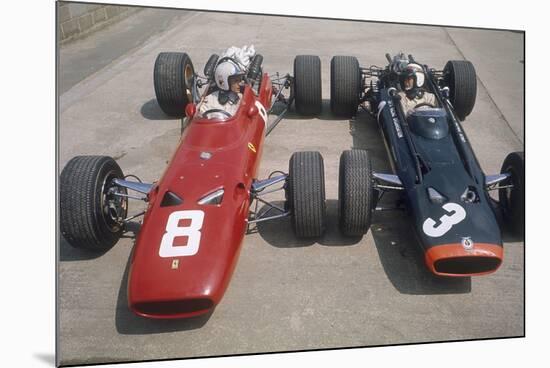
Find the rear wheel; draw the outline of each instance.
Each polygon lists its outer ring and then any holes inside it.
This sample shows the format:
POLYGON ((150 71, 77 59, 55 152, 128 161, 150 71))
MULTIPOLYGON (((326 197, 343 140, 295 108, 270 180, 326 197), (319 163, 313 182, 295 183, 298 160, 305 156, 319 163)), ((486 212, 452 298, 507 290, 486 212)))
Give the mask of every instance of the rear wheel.
POLYGON ((292 222, 297 237, 302 238, 306 238, 319 237, 324 233, 326 212, 325 197, 324 171, 323 158, 319 152, 296 152, 291 156, 289 164, 288 198, 288 202, 292 215, 292 222))
POLYGON ((111 157, 103 156, 78 156, 73 158, 67 163, 60 176, 60 231, 69 244, 77 248, 85 248, 93 250, 105 250, 113 246, 121 236, 123 231, 122 220, 127 216, 127 201, 125 197, 115 195, 114 193, 126 194, 126 190, 113 185, 113 179, 124 177, 119 165, 111 157))
POLYGON ((339 175, 339 220, 341 232, 347 236, 360 236, 365 234, 370 227, 375 201, 370 157, 368 151, 364 150, 347 150, 342 153, 340 158, 339 175))
POLYGON ((303 115, 316 115, 320 113, 322 108, 321 81, 321 62, 319 56, 305 55, 298 55, 294 61, 294 93, 295 105, 297 112, 303 115))
POLYGON ((503 186, 512 184, 513 188, 499 189, 499 200, 503 214, 504 219, 508 227, 517 235, 523 235, 524 231, 525 219, 524 215, 525 207, 524 181, 525 175, 524 156, 524 152, 513 152, 506 157, 501 168, 501 173, 507 173, 511 174, 511 178, 502 184, 503 186))
POLYGON ((193 84, 195 75, 193 65, 190 58, 186 53, 172 52, 162 52, 157 57, 154 67, 154 87, 157 100, 162 110, 168 115, 176 117, 181 117, 185 115, 185 108, 188 103, 193 101, 193 84))
POLYGON ((219 58, 219 55, 215 54, 212 54, 205 65, 204 70, 204 75, 209 78, 213 76, 216 65, 219 58))
POLYGON ((450 101, 454 109, 456 114, 461 121, 465 119, 471 112, 475 104, 477 89, 477 84, 476 73, 473 65, 470 61, 462 60, 452 60, 447 62, 444 69, 444 80, 450 91, 450 101))
POLYGON ((352 56, 334 56, 331 60, 331 98, 330 103, 332 113, 337 116, 351 118, 356 114, 359 103, 361 91, 361 74, 357 58, 352 56))

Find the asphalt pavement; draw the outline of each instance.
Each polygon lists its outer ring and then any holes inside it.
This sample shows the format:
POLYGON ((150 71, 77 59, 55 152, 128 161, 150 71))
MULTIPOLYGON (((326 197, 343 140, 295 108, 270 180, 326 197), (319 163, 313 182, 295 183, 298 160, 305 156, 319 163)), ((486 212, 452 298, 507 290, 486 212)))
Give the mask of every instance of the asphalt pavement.
MULTIPOLYGON (((318 150, 324 156, 329 225, 326 235, 316 242, 295 239, 288 219, 265 223, 245 238, 238 263, 228 289, 219 306, 209 316, 181 321, 152 321, 132 315, 125 302, 128 265, 135 234, 131 232, 107 253, 97 255, 73 249, 62 238, 59 245, 59 348, 61 364, 79 364, 389 344, 517 336, 524 335, 524 242, 504 233, 505 261, 497 272, 487 276, 457 279, 438 278, 430 274, 424 265, 409 222, 404 213, 376 213, 371 230, 361 238, 343 238, 337 230, 337 186, 339 154, 346 149, 363 147, 372 151, 376 171, 390 170, 376 122, 363 112, 351 121, 331 116, 329 106, 330 59, 334 55, 356 55, 362 66, 385 65, 385 53, 410 52, 421 62, 442 69, 448 59, 468 59, 474 63, 478 77, 477 103, 463 125, 485 173, 498 173, 507 153, 523 150, 523 33, 314 19, 167 10, 166 23, 158 11, 145 9, 123 21, 129 23, 132 46, 120 51, 122 22, 60 49, 59 58, 59 165, 60 171, 72 156, 84 154, 113 155, 126 174, 135 174, 148 183, 159 179, 179 140, 180 121, 165 116, 156 103, 153 85, 153 64, 159 51, 186 51, 191 57, 196 69, 201 70, 210 55, 231 46, 254 45, 264 57, 264 72, 292 73, 293 59, 298 54, 318 54, 322 60, 323 112, 318 118, 303 118, 291 111, 265 142, 259 177, 265 177, 273 170, 288 170, 288 161, 293 151, 318 150), (158 22, 144 27, 139 20, 155 18, 158 22)), ((130 209, 134 213, 144 207, 139 203, 130 209)), ((283 196, 273 195, 272 201, 283 201, 283 196)))

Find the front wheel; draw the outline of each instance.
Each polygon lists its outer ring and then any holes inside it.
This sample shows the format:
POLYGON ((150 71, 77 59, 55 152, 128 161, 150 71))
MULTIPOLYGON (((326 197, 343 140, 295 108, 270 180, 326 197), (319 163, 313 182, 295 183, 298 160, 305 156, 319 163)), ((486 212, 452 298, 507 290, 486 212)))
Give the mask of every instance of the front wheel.
POLYGON ((319 237, 324 233, 326 212, 325 195, 324 170, 323 158, 319 152, 296 152, 291 156, 289 164, 289 178, 287 190, 288 202, 289 207, 292 213, 292 223, 297 237, 302 238, 308 238, 319 237))
POLYGON ((365 150, 347 150, 342 153, 340 158, 339 175, 339 221, 341 232, 346 236, 362 236, 367 232, 370 226, 375 202, 375 195, 373 185, 371 162, 369 152, 365 150))
POLYGON ((472 63, 465 60, 452 60, 447 62, 443 72, 445 84, 449 87, 450 93, 450 101, 458 118, 462 121, 470 114, 473 109, 476 100, 477 86, 476 72, 472 63))
POLYGON ((501 186, 506 186, 511 185, 511 188, 507 188, 499 189, 499 200, 505 222, 510 229, 517 235, 523 236, 524 232, 525 218, 525 192, 524 181, 525 175, 524 152, 512 152, 506 157, 501 168, 501 173, 507 173, 511 175, 510 179, 505 181, 501 186))
POLYGON ((175 117, 183 117, 185 114, 185 108, 188 103, 193 101, 193 89, 195 74, 193 65, 190 58, 186 53, 172 52, 162 52, 157 57, 154 67, 154 86, 156 97, 160 107, 167 115, 175 117))
POLYGON ((60 231, 69 244, 74 247, 100 251, 108 249, 118 241, 123 232, 122 220, 127 217, 127 208, 126 189, 114 185, 113 180, 117 178, 124 179, 123 173, 119 166, 111 157, 103 156, 78 156, 71 159, 64 168, 60 176, 60 231))

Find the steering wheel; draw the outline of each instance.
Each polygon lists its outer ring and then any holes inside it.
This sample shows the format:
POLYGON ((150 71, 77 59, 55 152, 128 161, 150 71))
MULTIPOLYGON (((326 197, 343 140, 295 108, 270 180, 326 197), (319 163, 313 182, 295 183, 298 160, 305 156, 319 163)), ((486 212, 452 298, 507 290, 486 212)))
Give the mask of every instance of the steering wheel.
POLYGON ((231 116, 232 118, 232 114, 224 110, 220 109, 210 109, 206 111, 201 114, 206 117, 207 117, 207 115, 215 113, 220 113, 225 116, 230 118, 231 116))
POLYGON ((417 109, 421 107, 427 107, 436 108, 437 106, 431 103, 425 102, 423 102, 415 106, 415 109, 417 109))

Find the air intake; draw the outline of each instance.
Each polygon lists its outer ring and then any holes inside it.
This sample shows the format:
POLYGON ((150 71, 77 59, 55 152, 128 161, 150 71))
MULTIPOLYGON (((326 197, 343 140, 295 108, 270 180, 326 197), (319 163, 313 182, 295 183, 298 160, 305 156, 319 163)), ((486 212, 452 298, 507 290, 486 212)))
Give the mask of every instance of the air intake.
POLYGON ((168 317, 200 312, 205 312, 212 308, 214 304, 212 300, 205 298, 195 298, 193 299, 188 299, 168 301, 148 302, 137 303, 132 307, 139 313, 154 317, 168 317))
POLYGON ((500 266, 501 262, 500 258, 490 257, 485 257, 477 256, 475 257, 462 257, 448 258, 437 260, 434 264, 434 268, 437 273, 442 274, 464 275, 468 275, 491 272, 495 270, 500 266))
POLYGON ((224 189, 219 189, 205 196, 198 201, 199 206, 200 205, 218 205, 222 203, 224 193, 224 189))
POLYGON ((178 205, 183 203, 183 200, 174 193, 169 191, 167 191, 164 195, 160 205, 162 207, 166 207, 171 206, 178 205))

